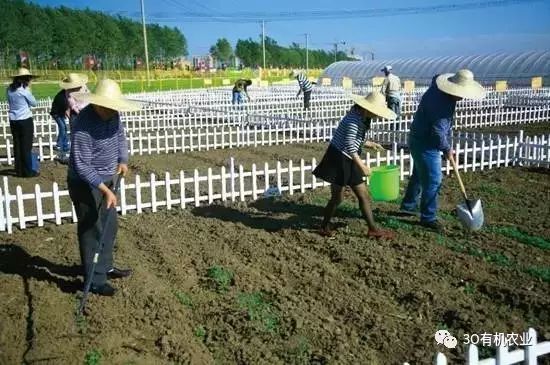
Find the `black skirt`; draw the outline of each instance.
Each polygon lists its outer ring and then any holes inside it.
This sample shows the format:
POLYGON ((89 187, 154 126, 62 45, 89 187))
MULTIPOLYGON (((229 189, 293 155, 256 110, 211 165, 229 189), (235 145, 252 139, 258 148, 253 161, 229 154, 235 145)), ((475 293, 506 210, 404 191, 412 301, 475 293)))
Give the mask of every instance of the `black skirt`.
POLYGON ((313 175, 329 183, 341 186, 355 186, 364 183, 364 174, 356 165, 353 161, 342 153, 331 144, 330 144, 322 160, 313 172, 313 175))

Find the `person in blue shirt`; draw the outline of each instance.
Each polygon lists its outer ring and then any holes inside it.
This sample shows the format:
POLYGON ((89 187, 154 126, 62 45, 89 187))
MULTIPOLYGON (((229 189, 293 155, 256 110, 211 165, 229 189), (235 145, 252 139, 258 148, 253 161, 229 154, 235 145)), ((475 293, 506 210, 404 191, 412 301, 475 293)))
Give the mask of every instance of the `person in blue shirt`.
POLYGON ((20 177, 33 177, 40 174, 32 169, 32 146, 34 134, 34 127, 31 107, 36 106, 36 101, 30 90, 31 80, 36 77, 27 68, 20 68, 17 74, 12 76, 14 81, 7 87, 7 98, 9 106, 9 112, 10 128, 13 139, 13 146, 16 175, 20 177))
POLYGON ((442 178, 442 163, 441 152, 447 159, 454 154, 451 142, 453 121, 456 103, 464 98, 477 99, 483 98, 485 94, 484 88, 474 80, 474 74, 470 71, 465 69, 459 71, 455 74, 448 74, 436 75, 433 79, 431 85, 422 97, 410 128, 409 141, 409 147, 414 164, 412 174, 401 207, 401 212, 408 215, 416 215, 420 199, 420 224, 426 227, 438 231, 443 231, 443 226, 437 221, 437 197, 440 189, 442 178))

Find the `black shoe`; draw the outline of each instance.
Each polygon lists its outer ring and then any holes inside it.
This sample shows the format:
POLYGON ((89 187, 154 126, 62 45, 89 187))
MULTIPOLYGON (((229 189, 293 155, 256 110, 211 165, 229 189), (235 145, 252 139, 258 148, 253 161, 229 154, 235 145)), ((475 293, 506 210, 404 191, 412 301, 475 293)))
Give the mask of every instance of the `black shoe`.
POLYGON ((122 269, 114 268, 107 272, 107 277, 110 279, 116 279, 128 277, 133 273, 131 269, 122 269))
POLYGON ((98 295, 105 296, 113 296, 117 290, 108 283, 104 284, 99 286, 92 285, 90 289, 90 293, 91 292, 98 295))
POLYGON ((426 221, 421 221, 420 224, 424 227, 428 228, 439 233, 441 233, 445 231, 445 229, 443 225, 439 222, 436 220, 428 222, 426 221))

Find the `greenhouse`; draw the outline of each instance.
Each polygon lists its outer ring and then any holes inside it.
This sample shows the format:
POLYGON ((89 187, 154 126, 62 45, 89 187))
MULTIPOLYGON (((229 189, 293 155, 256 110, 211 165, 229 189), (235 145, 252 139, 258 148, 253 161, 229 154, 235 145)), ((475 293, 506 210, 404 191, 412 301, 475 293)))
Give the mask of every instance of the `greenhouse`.
POLYGON ((454 72, 463 68, 469 68, 483 84, 492 84, 497 80, 507 80, 509 84, 517 86, 530 85, 531 77, 542 76, 544 85, 548 85, 550 81, 550 51, 540 51, 538 52, 510 53, 496 53, 487 55, 467 56, 451 56, 424 58, 408 58, 367 61, 341 61, 332 64, 324 70, 320 78, 330 78, 333 85, 340 84, 343 77, 351 78, 356 86, 370 84, 373 77, 379 77, 383 76, 381 69, 384 65, 392 65, 394 73, 404 80, 414 80, 417 85, 424 85, 429 83, 435 74, 454 72))

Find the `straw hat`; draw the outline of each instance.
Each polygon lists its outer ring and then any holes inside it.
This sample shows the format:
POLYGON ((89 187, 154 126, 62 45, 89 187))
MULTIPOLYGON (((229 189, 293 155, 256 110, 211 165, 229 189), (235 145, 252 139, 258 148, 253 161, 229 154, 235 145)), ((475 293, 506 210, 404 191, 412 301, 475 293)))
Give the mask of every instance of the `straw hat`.
POLYGON ((22 68, 19 68, 17 74, 10 76, 13 78, 18 77, 22 77, 27 76, 32 78, 36 78, 39 76, 34 75, 26 68, 22 68))
POLYGON ((437 87, 442 91, 448 94, 464 98, 475 99, 482 99, 485 95, 485 90, 479 83, 474 80, 474 75, 470 70, 462 69, 455 74, 449 73, 440 75, 436 79, 437 87))
POLYGON ((119 86, 116 82, 110 79, 103 79, 98 82, 94 93, 77 92, 72 94, 77 101, 98 105, 106 108, 118 111, 135 111, 140 109, 141 104, 124 98, 119 86))
POLYGON ((60 81, 59 84, 62 89, 72 89, 79 88, 83 86, 88 82, 88 78, 87 76, 83 74, 73 73, 69 73, 67 77, 60 81))
POLYGON ((374 91, 369 94, 365 97, 358 95, 351 94, 350 98, 361 107, 367 110, 376 115, 386 119, 396 119, 397 116, 391 109, 387 108, 385 98, 380 92, 374 91))

